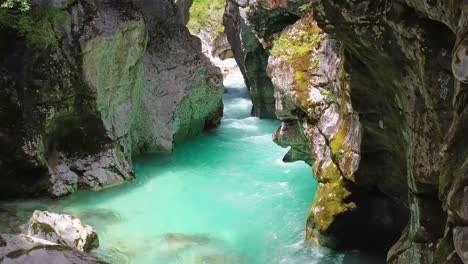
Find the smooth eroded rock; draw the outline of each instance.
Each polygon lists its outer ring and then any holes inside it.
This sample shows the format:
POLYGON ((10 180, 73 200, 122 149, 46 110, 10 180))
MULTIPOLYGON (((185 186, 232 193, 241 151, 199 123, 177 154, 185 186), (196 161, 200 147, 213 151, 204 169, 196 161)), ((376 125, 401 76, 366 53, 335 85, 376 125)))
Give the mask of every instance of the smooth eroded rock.
POLYGON ((50 241, 54 243, 66 245, 80 251, 88 251, 99 246, 99 240, 96 231, 90 226, 86 224, 79 219, 73 216, 62 214, 51 213, 46 211, 40 211, 36 210, 28 223, 28 235, 50 241))
POLYGON ((0 234, 0 263, 5 264, 14 264, 27 263, 36 264, 49 263, 72 264, 91 264, 104 263, 103 261, 87 255, 84 253, 68 246, 53 243, 49 241, 26 235, 16 235, 0 234))

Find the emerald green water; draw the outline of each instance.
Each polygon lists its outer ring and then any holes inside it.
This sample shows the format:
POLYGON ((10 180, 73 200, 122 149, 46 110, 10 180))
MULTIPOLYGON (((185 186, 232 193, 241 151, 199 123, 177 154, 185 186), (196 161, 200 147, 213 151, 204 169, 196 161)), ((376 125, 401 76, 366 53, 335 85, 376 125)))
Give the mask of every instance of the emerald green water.
POLYGON ((378 263, 377 261, 358 254, 339 254, 327 249, 314 247, 304 241, 305 222, 316 190, 316 183, 311 174, 311 168, 303 162, 285 164, 280 159, 288 151, 277 146, 271 141, 271 134, 279 125, 278 121, 266 120, 250 117, 251 103, 249 99, 241 97, 246 92, 239 76, 227 81, 228 91, 224 98, 225 110, 221 126, 175 149, 173 155, 159 156, 155 155, 142 157, 135 161, 136 181, 99 192, 81 192, 57 201, 36 201, 15 205, 23 215, 30 215, 35 208, 76 215, 97 229, 102 247, 93 253, 112 263, 161 264, 251 264, 354 263, 378 263))

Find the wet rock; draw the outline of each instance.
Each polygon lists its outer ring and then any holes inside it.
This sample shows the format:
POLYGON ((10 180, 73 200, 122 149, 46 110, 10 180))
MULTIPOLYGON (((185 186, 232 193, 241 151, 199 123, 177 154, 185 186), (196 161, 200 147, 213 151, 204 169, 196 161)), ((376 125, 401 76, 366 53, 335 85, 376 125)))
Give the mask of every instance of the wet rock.
POLYGON ((190 235, 179 233, 167 233, 160 241, 159 251, 170 259, 176 259, 184 263, 194 263, 220 264, 248 263, 238 256, 229 251, 225 246, 223 241, 211 238, 204 235, 190 235))
POLYGON ((87 255, 81 251, 75 250, 70 247, 53 243, 49 241, 25 235, 14 235, 0 234, 0 262, 4 264, 23 263, 45 263, 82 264, 103 263, 102 261, 93 257, 87 255))
POLYGON ((80 251, 88 251, 99 246, 99 240, 96 231, 90 226, 84 223, 78 218, 68 215, 63 215, 52 213, 45 211, 35 211, 29 222, 28 235, 71 247, 80 251))

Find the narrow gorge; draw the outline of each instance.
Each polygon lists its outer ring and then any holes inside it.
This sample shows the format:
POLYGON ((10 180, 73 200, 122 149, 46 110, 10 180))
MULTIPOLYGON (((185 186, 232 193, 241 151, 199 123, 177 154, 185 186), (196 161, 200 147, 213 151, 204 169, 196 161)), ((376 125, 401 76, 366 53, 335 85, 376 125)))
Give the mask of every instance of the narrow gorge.
POLYGON ((213 0, 3 0, 0 9, 0 124, 0 263, 68 263, 243 264, 318 263, 367 264, 381 263, 468 264, 468 0, 213 0))

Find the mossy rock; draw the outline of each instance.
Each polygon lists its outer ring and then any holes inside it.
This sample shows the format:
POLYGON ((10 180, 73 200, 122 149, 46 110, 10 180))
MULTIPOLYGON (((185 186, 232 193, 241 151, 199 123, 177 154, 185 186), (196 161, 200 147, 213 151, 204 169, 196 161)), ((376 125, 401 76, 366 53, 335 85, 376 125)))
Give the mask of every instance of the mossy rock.
POLYGON ((351 193, 344 185, 344 180, 340 179, 339 180, 327 183, 319 183, 319 184, 315 198, 309 218, 314 218, 314 222, 317 228, 321 232, 326 232, 332 224, 336 216, 353 209, 356 208, 356 204, 352 202, 348 203, 344 201, 351 193))
POLYGON ((226 0, 194 0, 190 10, 190 17, 189 21, 187 25, 191 32, 197 34, 201 32, 201 31, 205 31, 207 27, 213 29, 207 33, 214 34, 213 38, 220 35, 224 33, 223 19, 224 9, 226 5, 226 0))
POLYGON ((54 234, 56 234, 55 229, 49 225, 45 223, 37 222, 33 222, 35 223, 32 223, 31 227, 33 230, 33 234, 37 235, 38 234, 43 234, 47 236, 54 234))
POLYGON ((12 259, 16 259, 33 251, 43 249, 51 251, 69 251, 73 250, 72 248, 64 245, 40 245, 27 249, 21 249, 13 251, 7 254, 6 257, 12 259))

